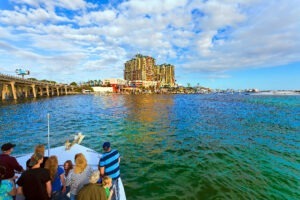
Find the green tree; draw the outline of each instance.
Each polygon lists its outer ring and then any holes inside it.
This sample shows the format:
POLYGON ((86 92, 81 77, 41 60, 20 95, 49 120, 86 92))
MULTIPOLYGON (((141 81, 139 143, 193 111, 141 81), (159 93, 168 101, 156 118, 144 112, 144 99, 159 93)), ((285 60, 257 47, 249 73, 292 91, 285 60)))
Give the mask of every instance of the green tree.
POLYGON ((27 80, 35 81, 39 81, 35 78, 27 78, 27 80))
POLYGON ((77 83, 75 82, 71 82, 70 85, 75 86, 77 86, 77 83))

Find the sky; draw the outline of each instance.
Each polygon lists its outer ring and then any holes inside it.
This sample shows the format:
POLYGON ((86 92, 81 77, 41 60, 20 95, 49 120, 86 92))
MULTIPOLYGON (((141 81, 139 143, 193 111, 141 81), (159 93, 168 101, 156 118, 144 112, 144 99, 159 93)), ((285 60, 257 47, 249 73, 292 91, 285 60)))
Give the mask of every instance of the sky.
POLYGON ((54 80, 59 83, 84 82, 90 80, 103 80, 109 78, 123 78, 124 63, 139 54, 155 58, 158 65, 166 63, 174 65, 176 82, 180 85, 202 86, 214 89, 246 89, 255 88, 261 90, 300 90, 300 0, 141 0, 55 0, 50 1, 40 0, 0 0, 0 73, 4 74, 15 75, 15 70, 20 68, 31 71, 27 78, 54 80))

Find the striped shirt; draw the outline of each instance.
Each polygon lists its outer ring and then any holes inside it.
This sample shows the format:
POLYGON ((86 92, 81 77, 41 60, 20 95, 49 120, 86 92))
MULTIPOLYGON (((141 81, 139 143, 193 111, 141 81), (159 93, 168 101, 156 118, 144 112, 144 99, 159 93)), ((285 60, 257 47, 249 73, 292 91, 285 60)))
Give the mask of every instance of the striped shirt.
POLYGON ((120 155, 118 151, 116 150, 112 150, 109 152, 105 152, 100 159, 99 164, 100 167, 104 167, 105 176, 106 175, 110 177, 114 180, 120 177, 119 160, 120 155))

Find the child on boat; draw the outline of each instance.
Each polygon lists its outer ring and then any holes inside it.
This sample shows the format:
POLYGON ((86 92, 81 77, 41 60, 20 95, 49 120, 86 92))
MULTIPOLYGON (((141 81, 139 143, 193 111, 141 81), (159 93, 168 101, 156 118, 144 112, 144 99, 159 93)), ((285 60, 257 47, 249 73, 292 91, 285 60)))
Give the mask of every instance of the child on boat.
POLYGON ((103 176, 102 183, 102 184, 105 190, 106 194, 107 200, 111 200, 112 194, 113 194, 113 190, 110 190, 110 189, 112 186, 112 180, 109 176, 105 176, 104 178, 103 176))

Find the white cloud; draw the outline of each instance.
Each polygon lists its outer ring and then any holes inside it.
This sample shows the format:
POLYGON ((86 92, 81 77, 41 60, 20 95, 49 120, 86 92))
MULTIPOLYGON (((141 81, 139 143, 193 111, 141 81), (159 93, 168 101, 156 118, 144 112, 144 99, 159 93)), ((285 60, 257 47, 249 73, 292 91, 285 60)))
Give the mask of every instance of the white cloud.
POLYGON ((83 0, 59 0, 54 2, 58 2, 54 4, 59 7, 71 10, 85 9, 87 7, 87 3, 83 0))
POLYGON ((25 4, 30 6, 37 7, 40 5, 41 0, 10 0, 13 2, 17 4, 21 4, 24 5, 25 4))
POLYGON ((35 8, 16 7, 16 10, 12 11, 6 10, 0 12, 0 22, 7 25, 8 26, 25 26, 29 27, 36 26, 42 23, 50 23, 50 22, 54 23, 59 22, 70 22, 72 21, 67 18, 56 15, 54 12, 49 12, 41 8, 39 8, 33 9, 35 8))
POLYGON ((88 7, 95 7, 91 5, 93 4, 88 3, 83 0, 57 0, 53 1, 35 0, 10 0, 13 2, 18 3, 16 4, 27 5, 32 6, 36 8, 36 7, 40 7, 43 5, 44 5, 49 9, 53 10, 56 7, 72 10, 75 10, 84 9, 88 7))
POLYGON ((94 11, 86 14, 82 16, 76 16, 75 18, 78 22, 79 25, 89 25, 93 24, 98 25, 107 24, 111 21, 115 19, 116 15, 115 11, 111 10, 105 10, 103 11, 94 11))
MULTIPOLYGON (((109 76, 109 72, 116 74, 115 69, 122 76, 122 70, 124 62, 139 53, 155 57, 158 63, 171 62, 180 70, 208 73, 218 73, 234 69, 252 68, 278 65, 299 61, 300 38, 299 33, 300 3, 296 0, 292 0, 288 2, 281 0, 262 1, 256 0, 211 0, 207 1, 189 0, 176 1, 172 0, 154 0, 148 1, 132 0, 107 4, 92 4, 82 0, 62 0, 54 1, 32 0, 14 0, 14 10, 0 10, 0 50, 13 59, 26 60, 28 65, 37 66, 36 62, 42 65, 45 71, 60 70, 65 74, 71 65, 74 72, 85 70, 95 71, 102 70, 109 76)), ((3 53, 0 58, 4 58, 3 53)))

